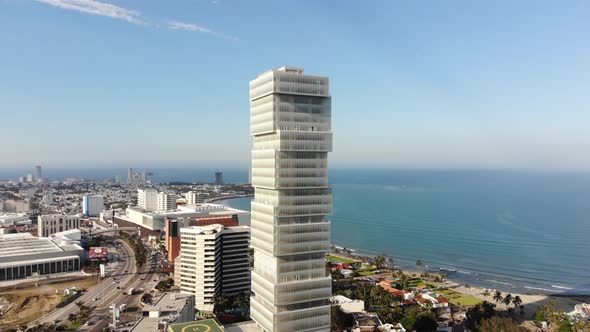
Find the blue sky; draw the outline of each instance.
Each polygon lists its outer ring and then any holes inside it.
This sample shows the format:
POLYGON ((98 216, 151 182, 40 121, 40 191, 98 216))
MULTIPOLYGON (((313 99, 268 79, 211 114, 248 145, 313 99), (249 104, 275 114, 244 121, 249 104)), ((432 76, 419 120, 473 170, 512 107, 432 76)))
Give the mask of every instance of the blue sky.
POLYGON ((112 0, 108 3, 91 0, 0 0, 0 126, 4 137, 0 159, 0 167, 27 167, 38 162, 47 167, 92 167, 133 165, 137 167, 247 167, 250 152, 248 82, 265 70, 285 65, 304 66, 307 73, 330 76, 335 144, 330 165, 337 167, 445 168, 505 168, 590 169, 590 1, 342 1, 200 1, 112 0))

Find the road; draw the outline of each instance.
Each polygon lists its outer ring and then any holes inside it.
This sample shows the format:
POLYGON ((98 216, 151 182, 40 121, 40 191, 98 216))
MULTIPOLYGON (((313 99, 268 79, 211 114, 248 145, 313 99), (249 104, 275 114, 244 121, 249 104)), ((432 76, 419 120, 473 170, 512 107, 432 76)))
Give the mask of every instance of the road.
POLYGON ((135 260, 132 249, 124 242, 119 239, 114 242, 121 244, 119 248, 119 256, 121 260, 116 268, 109 277, 105 278, 96 285, 89 289, 75 301, 62 308, 58 308, 41 318, 31 323, 30 327, 41 323, 50 324, 56 321, 65 322, 70 314, 79 312, 75 302, 82 301, 87 306, 99 308, 107 306, 111 303, 111 299, 124 292, 127 285, 132 284, 137 278, 137 269, 135 265, 135 260), (114 281, 115 279, 119 281, 116 284, 114 281), (117 289, 118 285, 121 289, 117 289))
MULTIPOLYGON (((122 293, 123 289, 122 288, 121 292, 108 303, 95 309, 89 321, 92 322, 90 326, 83 326, 76 331, 93 332, 100 332, 103 328, 108 326, 112 321, 109 305, 113 304, 118 307, 124 303, 130 306, 131 298, 130 296, 122 293)), ((138 274, 137 278, 123 290, 134 288, 135 290, 139 290, 143 289, 144 291, 149 293, 159 280, 157 277, 155 272, 150 271, 150 264, 148 263, 138 274)), ((157 259, 154 264, 158 264, 157 259)))

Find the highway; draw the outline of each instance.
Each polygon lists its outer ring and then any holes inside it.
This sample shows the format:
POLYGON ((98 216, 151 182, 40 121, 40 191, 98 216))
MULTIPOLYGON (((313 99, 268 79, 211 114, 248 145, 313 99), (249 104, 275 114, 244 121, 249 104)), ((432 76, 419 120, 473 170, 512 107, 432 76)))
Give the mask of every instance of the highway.
POLYGON ((115 243, 121 244, 118 249, 120 261, 116 269, 112 271, 111 275, 89 289, 75 301, 62 308, 58 308, 41 318, 28 325, 33 326, 42 323, 51 324, 57 321, 60 323, 66 322, 70 314, 74 314, 79 312, 75 302, 82 301, 86 305, 95 308, 108 307, 112 299, 116 297, 126 290, 127 285, 133 284, 137 279, 137 269, 135 265, 135 260, 132 249, 123 241, 115 239, 115 243), (117 279, 117 284, 113 281, 117 279), (120 289, 116 289, 119 285, 120 289))
MULTIPOLYGON (((154 272, 150 272, 150 263, 149 261, 132 281, 132 282, 125 287, 121 287, 118 294, 107 303, 97 306, 89 320, 90 325, 81 327, 76 331, 93 332, 100 332, 105 327, 112 323, 112 318, 109 307, 112 303, 118 307, 125 302, 129 307, 130 296, 123 293, 125 291, 130 288, 134 288, 136 291, 142 289, 148 293, 156 285, 159 280, 154 272)), ((157 265, 157 259, 154 265, 157 265)))

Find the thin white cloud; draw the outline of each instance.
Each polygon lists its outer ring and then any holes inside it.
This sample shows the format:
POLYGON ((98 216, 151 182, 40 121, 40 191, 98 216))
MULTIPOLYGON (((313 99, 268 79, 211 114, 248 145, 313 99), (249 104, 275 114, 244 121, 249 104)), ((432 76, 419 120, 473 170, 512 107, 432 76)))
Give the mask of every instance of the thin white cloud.
POLYGON ((117 6, 112 4, 91 0, 35 0, 35 1, 51 5, 63 9, 76 11, 84 13, 108 17, 125 21, 136 24, 147 24, 141 17, 141 14, 137 11, 117 6))
POLYGON ((238 41, 238 37, 229 36, 212 30, 196 24, 176 21, 168 21, 168 28, 175 30, 181 30, 199 32, 208 34, 226 39, 238 41))

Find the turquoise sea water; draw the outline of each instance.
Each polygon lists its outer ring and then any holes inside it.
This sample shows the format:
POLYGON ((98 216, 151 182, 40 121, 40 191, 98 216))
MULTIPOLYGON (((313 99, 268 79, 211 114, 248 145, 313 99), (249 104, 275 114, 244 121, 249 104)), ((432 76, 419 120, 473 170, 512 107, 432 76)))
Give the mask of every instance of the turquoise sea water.
MULTIPOLYGON (((332 218, 332 241, 337 245, 372 254, 386 253, 394 257, 397 265, 415 268, 415 259, 421 259, 433 272, 442 267, 458 271, 450 273, 449 277, 462 283, 514 292, 590 294, 590 175, 522 172, 480 171, 386 171, 336 170, 330 172, 334 191, 334 212, 332 218)), ((227 202, 233 207, 249 209, 250 199, 238 199, 227 202)))

